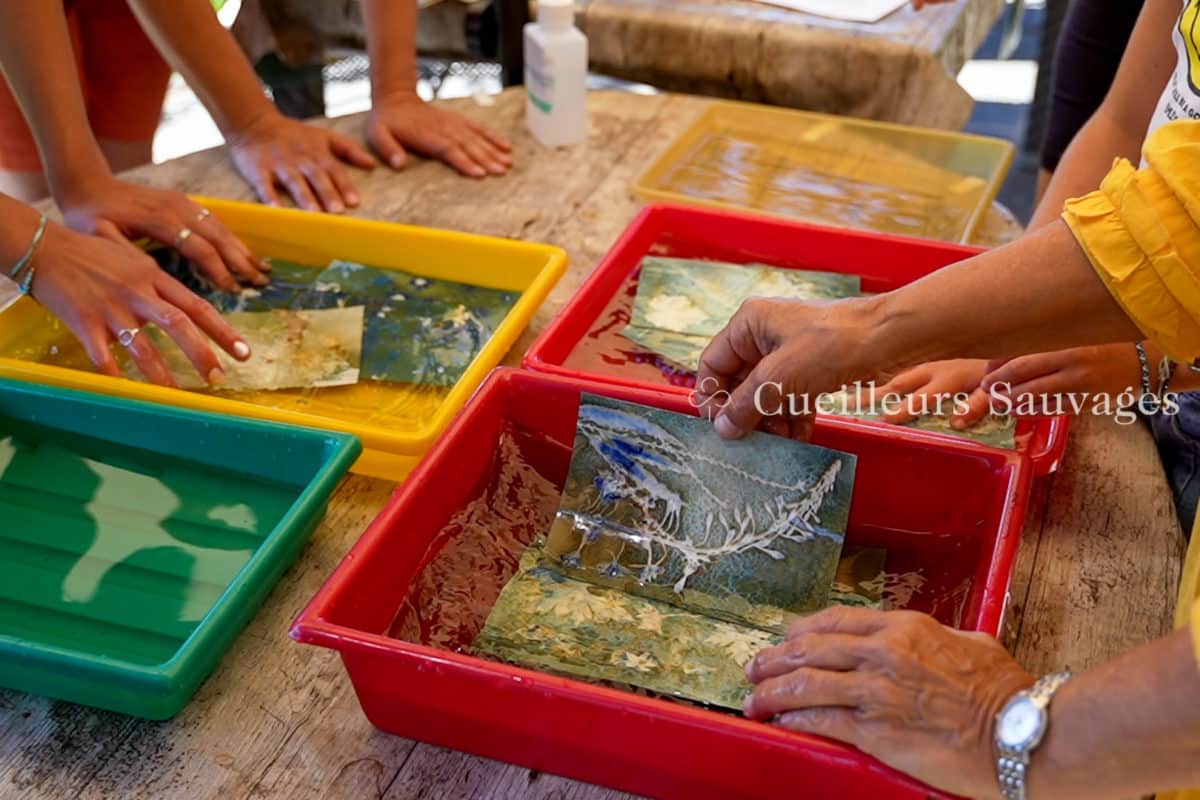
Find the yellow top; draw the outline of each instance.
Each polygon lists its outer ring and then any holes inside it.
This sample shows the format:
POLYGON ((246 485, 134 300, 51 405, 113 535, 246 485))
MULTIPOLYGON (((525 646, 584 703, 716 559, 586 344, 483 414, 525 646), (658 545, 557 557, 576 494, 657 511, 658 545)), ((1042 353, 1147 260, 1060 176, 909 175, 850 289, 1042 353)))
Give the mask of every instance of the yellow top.
MULTIPOLYGON (((1097 192, 1067 202, 1062 216, 1107 287, 1143 333, 1177 362, 1192 363, 1200 356, 1200 121, 1182 120, 1161 126, 1147 139, 1143 151, 1146 167, 1136 170, 1127 160, 1118 159, 1097 192)), ((1191 626, 1197 658, 1200 663, 1200 528, 1195 528, 1186 557, 1177 608, 1176 622, 1179 627, 1191 626)), ((1160 800, 1200 800, 1200 789, 1160 796, 1160 800)))

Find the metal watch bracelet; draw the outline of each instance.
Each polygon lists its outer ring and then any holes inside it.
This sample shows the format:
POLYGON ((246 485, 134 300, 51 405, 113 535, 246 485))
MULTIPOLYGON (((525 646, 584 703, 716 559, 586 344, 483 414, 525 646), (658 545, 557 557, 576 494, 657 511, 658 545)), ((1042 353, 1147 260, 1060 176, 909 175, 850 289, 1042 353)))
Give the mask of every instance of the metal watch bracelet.
MULTIPOLYGON (((1003 797, 1007 800, 1026 800, 1026 778, 1032 752, 1036 749, 1044 736, 1045 729, 1036 742, 1026 750, 1020 751, 1007 750, 998 746, 997 769, 997 777, 1003 797)), ((1059 672, 1042 677, 1026 692, 1017 695, 1023 694, 1046 713, 1054 693, 1073 676, 1068 672, 1059 672)))

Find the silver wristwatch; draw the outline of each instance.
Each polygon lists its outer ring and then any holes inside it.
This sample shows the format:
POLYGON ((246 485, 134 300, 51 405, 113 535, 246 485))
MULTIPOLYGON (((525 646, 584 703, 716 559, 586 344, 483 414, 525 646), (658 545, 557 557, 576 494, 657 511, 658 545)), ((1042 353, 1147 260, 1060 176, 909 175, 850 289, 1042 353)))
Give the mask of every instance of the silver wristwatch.
POLYGON ((1026 800, 1026 774, 1032 753, 1044 737, 1049 725, 1048 707, 1054 694, 1072 675, 1068 671, 1045 676, 1039 680, 1029 690, 1016 693, 997 715, 995 720, 994 739, 997 750, 997 775, 1002 794, 1006 800, 1026 800))

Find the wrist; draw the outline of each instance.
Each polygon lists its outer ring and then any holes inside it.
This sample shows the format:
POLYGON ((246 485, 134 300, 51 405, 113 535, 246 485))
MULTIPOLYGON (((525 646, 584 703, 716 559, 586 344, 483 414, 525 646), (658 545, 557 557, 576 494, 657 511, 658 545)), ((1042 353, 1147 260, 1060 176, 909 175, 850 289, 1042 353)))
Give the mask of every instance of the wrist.
MULTIPOLYGON (((1063 720, 1061 697, 1072 683, 1070 673, 1062 672, 1044 676, 1033 684, 1013 693, 994 718, 993 739, 995 748, 997 785, 1002 796, 1008 800, 1038 800, 1042 797, 1058 796, 1045 786, 1055 783, 1051 778, 1058 773, 1054 752, 1050 745, 1052 734, 1058 734, 1063 720), (1045 794, 1038 794, 1039 786, 1045 794)), ((1057 740, 1064 741, 1060 734, 1057 740)))
POLYGON ((385 84, 377 90, 372 86, 372 109, 388 106, 415 104, 423 104, 425 100, 419 96, 415 79, 411 82, 396 81, 385 84))
POLYGON ((229 145, 236 146, 260 137, 286 119, 276 108, 273 104, 264 98, 263 104, 257 106, 250 112, 241 114, 241 119, 234 121, 226 118, 218 121, 218 126, 229 145))
POLYGON ((97 151, 95 159, 88 156, 63 160, 47 160, 47 182, 52 196, 61 209, 77 203, 80 198, 93 196, 106 190, 116 179, 103 156, 97 151))
POLYGON ((938 326, 929 324, 929 312, 910 307, 902 290, 862 299, 863 324, 868 332, 864 356, 885 369, 895 371, 926 363, 960 357, 958 349, 948 345, 944 336, 935 335, 938 326))

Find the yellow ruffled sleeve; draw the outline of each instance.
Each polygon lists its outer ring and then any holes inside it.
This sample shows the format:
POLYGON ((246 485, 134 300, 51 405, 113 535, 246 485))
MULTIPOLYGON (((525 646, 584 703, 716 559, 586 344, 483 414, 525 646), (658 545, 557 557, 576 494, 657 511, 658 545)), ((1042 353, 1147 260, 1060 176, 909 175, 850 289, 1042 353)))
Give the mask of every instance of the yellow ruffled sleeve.
POLYGON ((1147 167, 1136 170, 1127 160, 1118 159, 1096 192, 1067 202, 1062 216, 1104 283, 1144 335, 1175 360, 1190 363, 1200 358, 1200 120, 1171 122, 1155 132, 1143 147, 1147 167))

